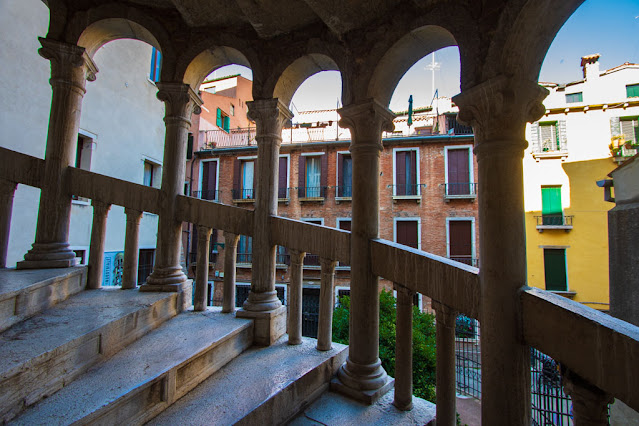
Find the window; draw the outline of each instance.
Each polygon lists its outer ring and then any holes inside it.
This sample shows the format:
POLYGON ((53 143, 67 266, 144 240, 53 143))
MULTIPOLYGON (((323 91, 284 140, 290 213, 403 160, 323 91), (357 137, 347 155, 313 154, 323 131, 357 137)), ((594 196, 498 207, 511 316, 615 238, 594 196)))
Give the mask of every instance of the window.
POLYGON ((235 160, 234 169, 233 200, 245 200, 254 201, 254 174, 255 160, 252 156, 251 158, 239 158, 235 160))
MULTIPOLYGON (((242 308, 244 303, 247 299, 250 291, 250 283, 242 283, 238 282, 235 287, 236 297, 235 307, 242 308)), ((275 288, 278 299, 279 298, 283 305, 286 305, 286 301, 287 295, 286 289, 287 289, 286 285, 276 284, 275 288)))
POLYGON ((138 274, 138 286, 146 282, 147 278, 152 272, 154 264, 155 249, 139 249, 138 274))
POLYGON ((278 186, 278 199, 283 200, 288 200, 289 198, 288 186, 289 182, 288 177, 288 164, 290 159, 290 155, 283 155, 279 157, 279 163, 278 186))
POLYGON ((477 262, 474 256, 473 243, 474 237, 473 229, 474 222, 472 218, 471 219, 463 218, 465 219, 448 218, 447 221, 448 257, 453 260, 473 266, 477 266, 477 262))
POLYGON ((337 152, 337 198, 352 198, 352 158, 350 154, 346 152, 337 152))
POLYGON ((193 155, 194 141, 194 137, 193 133, 188 132, 187 147, 187 151, 186 156, 187 160, 192 159, 193 155))
POLYGON ((300 199, 323 199, 326 193, 328 164, 327 163, 327 155, 319 153, 307 154, 309 155, 301 154, 299 162, 298 189, 298 195, 300 199))
POLYGON ((626 85, 626 93, 628 98, 635 97, 639 97, 639 84, 632 84, 630 85, 626 85))
POLYGON ((543 248, 544 260, 545 285, 547 291, 568 291, 567 281, 566 252, 565 248, 543 248))
POLYGON ((159 188, 160 185, 161 169, 160 165, 148 160, 143 160, 143 185, 152 187, 159 188))
POLYGON ((405 219, 396 218, 394 219, 395 235, 395 242, 417 249, 420 249, 421 244, 419 231, 420 225, 420 219, 418 218, 405 219))
POLYGON ((218 190, 217 192, 218 182, 217 178, 218 170, 218 160, 207 161, 203 160, 201 163, 200 190, 197 196, 202 199, 209 200, 218 200, 218 190))
POLYGON ((290 263, 289 258, 289 253, 287 248, 283 246, 278 245, 276 249, 276 264, 279 265, 287 265, 290 263))
MULTIPOLYGON (((80 169, 89 171, 91 168, 92 155, 95 144, 94 142, 95 134, 93 138, 85 134, 88 132, 84 132, 78 135, 75 156, 74 167, 80 169)), ((84 203, 88 203, 89 199, 73 195, 72 199, 84 203)))
POLYGON ((237 250, 236 262, 239 264, 248 264, 252 263, 252 237, 241 235, 238 243, 237 250))
POLYGON ((220 128, 227 132, 231 131, 230 130, 230 117, 226 114, 219 108, 217 108, 216 119, 216 125, 220 128))
POLYGON ((419 180, 418 149, 412 148, 410 149, 393 149, 394 159, 394 196, 420 196, 419 180))
MULTIPOLYGON (((320 267, 320 259, 319 255, 307 253, 304 259, 304 266, 320 267)), ((299 220, 317 225, 324 225, 324 218, 302 218, 299 220)))
POLYGON ((235 116, 235 108, 233 104, 230 104, 230 114, 231 116, 235 116))
POLYGON ((160 50, 159 52, 154 46, 152 49, 150 72, 149 79, 154 82, 158 82, 160 80, 161 64, 161 60, 162 56, 160 50))
POLYGON ((87 259, 88 261, 87 254, 87 249, 72 249, 75 254, 76 265, 78 266, 83 265, 87 265, 87 259))
POLYGON ((565 94, 566 103, 572 103, 583 102, 583 93, 581 92, 577 92, 577 93, 565 94))
POLYGON ((534 155, 541 157, 550 157, 565 156, 567 151, 566 126, 565 120, 557 120, 559 121, 541 122, 532 123, 531 128, 530 141, 534 155), (557 153, 563 153, 558 156, 557 153))
POLYGON ((445 147, 445 173, 446 177, 445 188, 445 198, 474 198, 476 193, 476 186, 473 180, 473 174, 471 150, 470 146, 462 147, 445 147))
POLYGON ((633 117, 612 117, 610 120, 612 139, 619 139, 619 145, 622 146, 627 142, 634 144, 639 143, 639 118, 635 116, 633 117))
POLYGON ((541 188, 542 192, 542 224, 548 226, 558 226, 563 225, 563 211, 561 197, 561 186, 547 186, 541 188))

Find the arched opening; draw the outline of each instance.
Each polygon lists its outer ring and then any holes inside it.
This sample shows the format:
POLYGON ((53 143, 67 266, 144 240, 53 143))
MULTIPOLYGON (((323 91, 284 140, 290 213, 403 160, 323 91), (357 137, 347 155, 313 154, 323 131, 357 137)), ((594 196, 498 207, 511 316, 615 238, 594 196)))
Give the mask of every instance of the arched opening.
POLYGON ((246 56, 238 50, 231 47, 222 46, 205 50, 198 54, 188 65, 184 73, 183 79, 184 83, 188 84, 197 91, 201 83, 219 68, 234 64, 242 66, 250 69, 252 68, 246 56))
POLYGON ((138 23, 127 19, 119 18, 108 18, 93 23, 86 28, 79 37, 77 43, 80 46, 85 48, 88 55, 92 58, 95 54, 102 46, 111 41, 119 39, 133 39, 143 41, 161 51, 160 44, 156 37, 146 28, 138 23))

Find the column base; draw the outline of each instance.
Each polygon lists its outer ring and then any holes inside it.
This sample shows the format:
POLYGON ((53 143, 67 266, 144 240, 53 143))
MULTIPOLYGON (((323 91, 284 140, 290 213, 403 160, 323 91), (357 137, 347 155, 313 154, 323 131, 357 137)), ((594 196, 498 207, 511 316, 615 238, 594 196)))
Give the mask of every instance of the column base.
POLYGON ((75 253, 69 249, 69 244, 65 242, 63 243, 36 243, 32 244, 32 248, 24 257, 25 260, 18 262, 16 266, 17 269, 34 269, 57 268, 66 268, 76 266, 75 253))
POLYGON ((379 358, 376 363, 369 365, 354 364, 348 357, 346 363, 340 367, 337 374, 337 378, 333 379, 330 386, 332 390, 350 397, 370 405, 374 403, 394 386, 394 379, 389 377, 382 367, 379 358))
POLYGON ((254 344, 261 346, 269 346, 275 343, 279 338, 285 334, 286 330, 286 306, 282 306, 270 311, 250 311, 242 309, 236 311, 236 317, 241 318, 254 319, 254 344))
POLYGON ((273 291, 263 292, 259 293, 251 291, 247 299, 243 305, 243 309, 247 311, 258 312, 272 311, 278 309, 283 306, 281 302, 277 296, 277 292, 273 291))
POLYGON ((192 294, 193 290, 192 285, 192 280, 186 279, 185 281, 175 284, 164 284, 160 285, 156 284, 150 284, 146 283, 138 287, 140 292, 173 292, 178 293, 178 310, 181 312, 189 309, 192 305, 192 294))

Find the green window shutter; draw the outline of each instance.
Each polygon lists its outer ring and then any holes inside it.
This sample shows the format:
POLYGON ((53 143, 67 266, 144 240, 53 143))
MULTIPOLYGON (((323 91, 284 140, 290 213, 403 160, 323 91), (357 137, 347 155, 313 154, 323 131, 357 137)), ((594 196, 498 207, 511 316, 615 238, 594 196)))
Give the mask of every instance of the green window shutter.
POLYGON ((635 97, 639 97, 639 84, 634 84, 630 85, 626 85, 626 89, 627 95, 628 98, 635 97))
POLYGON ((544 249, 544 262, 545 282, 546 290, 553 291, 567 291, 566 260, 565 253, 565 249, 544 249))
POLYGON ((224 127, 223 126, 222 112, 220 108, 217 108, 216 125, 220 128, 224 127))
POLYGON ((223 119, 223 129, 227 132, 231 131, 230 130, 230 117, 226 116, 223 119))
POLYGON ((561 187, 542 187, 542 214, 556 214, 562 212, 561 193, 561 187))
POLYGON ((558 150, 567 150, 567 140, 566 121, 564 120, 559 120, 558 123, 557 128, 558 150))
POLYGON ((541 152, 541 148, 539 144, 539 124, 540 123, 536 122, 531 124, 530 129, 530 143, 534 152, 541 152))

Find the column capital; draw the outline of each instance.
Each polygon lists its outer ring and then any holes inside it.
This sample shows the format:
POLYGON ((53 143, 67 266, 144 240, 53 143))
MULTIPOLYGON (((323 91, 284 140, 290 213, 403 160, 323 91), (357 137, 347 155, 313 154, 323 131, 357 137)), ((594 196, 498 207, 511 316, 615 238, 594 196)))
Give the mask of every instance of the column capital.
POLYGON ((436 312, 436 321, 447 327, 455 327, 456 323, 457 312, 452 308, 442 303, 435 300, 431 300, 431 305, 436 312))
POLYGON ((59 83, 64 84, 69 84, 80 89, 84 92, 85 80, 94 81, 99 70, 96 65, 86 52, 84 48, 76 45, 62 42, 52 39, 39 37, 39 41, 42 46, 38 51, 39 55, 51 62, 51 72, 52 76, 50 81, 52 86, 59 83))
POLYGON ((381 133, 384 131, 393 131, 394 127, 393 120, 396 116, 393 112, 374 99, 367 99, 367 100, 345 106, 337 111, 341 118, 339 122, 340 126, 347 128, 351 131, 352 139, 350 150, 354 153, 362 148, 375 149, 381 152, 383 148, 381 144, 381 133))
POLYGON ((201 110, 200 106, 204 103, 201 97, 187 84, 175 82, 157 82, 156 85, 158 88, 157 98, 161 101, 165 103, 166 112, 165 113, 165 124, 169 121, 176 120, 182 121, 187 128, 190 126, 190 118, 192 113, 200 114, 201 110))
POLYGON ((608 414, 607 406, 614 401, 613 397, 590 383, 563 365, 561 367, 562 383, 565 391, 571 398, 573 405, 573 409, 574 417, 578 424, 586 424, 590 425, 601 424, 608 424, 607 414, 608 414))
POLYGON ((276 97, 271 99, 265 99, 250 101, 247 102, 249 109, 248 114, 249 118, 255 121, 257 126, 258 143, 261 141, 259 137, 268 136, 270 141, 274 139, 281 142, 281 131, 287 120, 292 119, 293 114, 286 105, 285 105, 276 97))
POLYGON ((300 265, 303 263, 306 253, 306 252, 294 249, 289 249, 289 253, 291 264, 292 265, 300 265))
POLYGON ((550 92, 533 81, 520 79, 503 75, 500 75, 464 91, 452 99, 460 110, 458 117, 460 122, 469 124, 473 126, 477 144, 489 141, 502 141, 509 140, 508 144, 513 145, 513 141, 520 141, 524 146, 519 148, 523 150, 528 143, 520 137, 526 122, 532 122, 540 118, 546 112, 542 101, 550 92))
POLYGON ((337 264, 337 261, 331 259, 325 258, 320 258, 321 271, 324 273, 332 274, 335 272, 335 268, 337 264))
POLYGON ((415 291, 403 286, 396 283, 393 283, 393 288, 396 292, 397 290, 398 296, 401 292, 401 294, 405 294, 411 296, 415 294, 415 291))
POLYGON ((94 216, 95 215, 103 215, 107 214, 110 209, 111 205, 111 204, 103 202, 102 201, 93 199, 91 203, 93 207, 94 216))
POLYGON ((139 210, 131 208, 125 207, 124 211, 126 216, 127 216, 127 220, 135 220, 139 221, 143 214, 143 212, 139 210))

